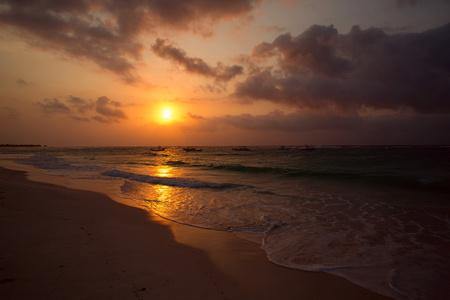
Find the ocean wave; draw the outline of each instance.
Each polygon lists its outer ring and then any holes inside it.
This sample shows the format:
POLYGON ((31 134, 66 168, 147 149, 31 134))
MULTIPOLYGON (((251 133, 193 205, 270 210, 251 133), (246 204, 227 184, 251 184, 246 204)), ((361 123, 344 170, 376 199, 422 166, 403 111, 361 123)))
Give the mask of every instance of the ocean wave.
POLYGON ((158 156, 159 157, 169 157, 169 155, 160 153, 150 152, 145 152, 140 154, 143 156, 147 156, 154 157, 158 156))
POLYGON ((268 174, 268 173, 281 176, 292 177, 290 178, 302 177, 305 179, 309 179, 325 181, 348 182, 352 182, 365 185, 378 186, 386 186, 403 189, 412 189, 432 191, 450 191, 450 182, 441 178, 437 179, 432 177, 424 177, 401 173, 397 174, 384 174, 368 173, 355 170, 337 171, 339 170, 329 170, 325 171, 319 170, 312 170, 296 168, 263 167, 249 166, 239 164, 210 164, 205 166, 207 169, 231 171, 236 172, 258 174, 256 173, 268 174))
POLYGON ((228 188, 237 187, 241 185, 227 183, 215 183, 197 180, 193 179, 172 177, 162 177, 146 175, 138 174, 116 170, 109 170, 102 173, 102 175, 113 177, 118 177, 135 181, 151 184, 156 184, 175 187, 196 188, 228 188))
POLYGON ((163 164, 170 166, 175 166, 188 165, 188 163, 182 161, 176 160, 174 161, 170 160, 166 162, 163 164))
POLYGON ((156 166, 157 164, 145 162, 136 162, 130 161, 125 164, 132 165, 141 165, 152 166, 156 166))
POLYGON ((20 161, 18 161, 18 163, 27 165, 31 165, 41 169, 48 169, 46 170, 55 169, 68 169, 72 167, 72 162, 68 161, 65 160, 56 156, 44 153, 37 153, 26 160, 20 161))
POLYGON ((277 173, 281 174, 289 172, 293 170, 280 168, 272 167, 266 167, 248 166, 240 164, 222 164, 218 165, 210 164, 205 166, 210 169, 221 170, 233 171, 237 172, 258 173, 277 173))

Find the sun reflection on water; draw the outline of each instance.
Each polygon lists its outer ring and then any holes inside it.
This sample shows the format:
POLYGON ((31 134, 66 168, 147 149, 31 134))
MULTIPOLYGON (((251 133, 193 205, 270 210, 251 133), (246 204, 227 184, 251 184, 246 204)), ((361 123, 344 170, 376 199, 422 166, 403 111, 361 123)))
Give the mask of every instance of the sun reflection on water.
MULTIPOLYGON (((163 185, 154 185, 149 189, 147 191, 147 199, 153 199, 152 205, 152 210, 156 213, 162 217, 171 219, 176 211, 175 191, 174 187, 163 185)), ((155 170, 155 176, 168 178, 173 177, 174 168, 170 166, 158 166, 155 170)))
POLYGON ((158 206, 167 206, 168 203, 172 202, 172 188, 168 186, 160 185, 159 185, 155 187, 155 190, 158 203, 158 206))
POLYGON ((158 166, 156 169, 156 175, 162 177, 172 177, 173 175, 173 167, 167 166, 158 166))
POLYGON ((140 205, 163 218, 178 222, 179 221, 184 222, 189 213, 185 213, 190 210, 190 206, 192 203, 192 195, 190 190, 183 187, 174 186, 170 186, 171 178, 173 178, 175 182, 177 178, 182 178, 182 175, 177 168, 172 166, 161 165, 159 166, 153 166, 148 168, 145 173, 150 174, 155 177, 167 178, 169 185, 161 184, 140 184, 139 189, 140 194, 138 198, 146 200, 140 202, 140 205))

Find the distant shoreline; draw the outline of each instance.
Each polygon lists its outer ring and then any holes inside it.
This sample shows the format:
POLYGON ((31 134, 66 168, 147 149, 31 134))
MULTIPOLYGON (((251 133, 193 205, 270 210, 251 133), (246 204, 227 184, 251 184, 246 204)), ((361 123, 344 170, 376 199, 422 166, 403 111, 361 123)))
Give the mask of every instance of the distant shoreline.
POLYGON ((0 147, 47 147, 45 146, 33 144, 0 144, 0 147))

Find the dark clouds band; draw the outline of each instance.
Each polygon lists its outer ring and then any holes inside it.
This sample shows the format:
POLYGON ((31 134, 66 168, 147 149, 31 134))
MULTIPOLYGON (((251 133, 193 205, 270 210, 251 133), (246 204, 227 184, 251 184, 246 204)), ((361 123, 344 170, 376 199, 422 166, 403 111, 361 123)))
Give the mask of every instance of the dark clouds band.
POLYGON ((289 33, 278 36, 272 43, 261 43, 254 48, 252 58, 260 61, 275 57, 277 61, 276 65, 264 68, 259 68, 244 81, 237 84, 235 96, 250 101, 265 100, 307 109, 320 109, 331 107, 346 111, 365 108, 398 110, 407 108, 422 113, 450 112, 450 33, 450 22, 442 27, 420 33, 388 35, 380 29, 374 28, 363 30, 356 26, 347 34, 341 34, 332 26, 312 26, 304 32, 294 37, 289 33))

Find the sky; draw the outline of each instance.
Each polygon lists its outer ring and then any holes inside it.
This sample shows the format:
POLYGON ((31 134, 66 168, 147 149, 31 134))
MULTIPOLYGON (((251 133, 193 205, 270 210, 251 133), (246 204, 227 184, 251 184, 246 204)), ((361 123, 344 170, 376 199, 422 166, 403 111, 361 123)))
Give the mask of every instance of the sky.
POLYGON ((257 145, 432 144, 450 145, 450 0, 140 0, 0 0, 0 144, 38 144, 52 146, 156 146, 257 145))

